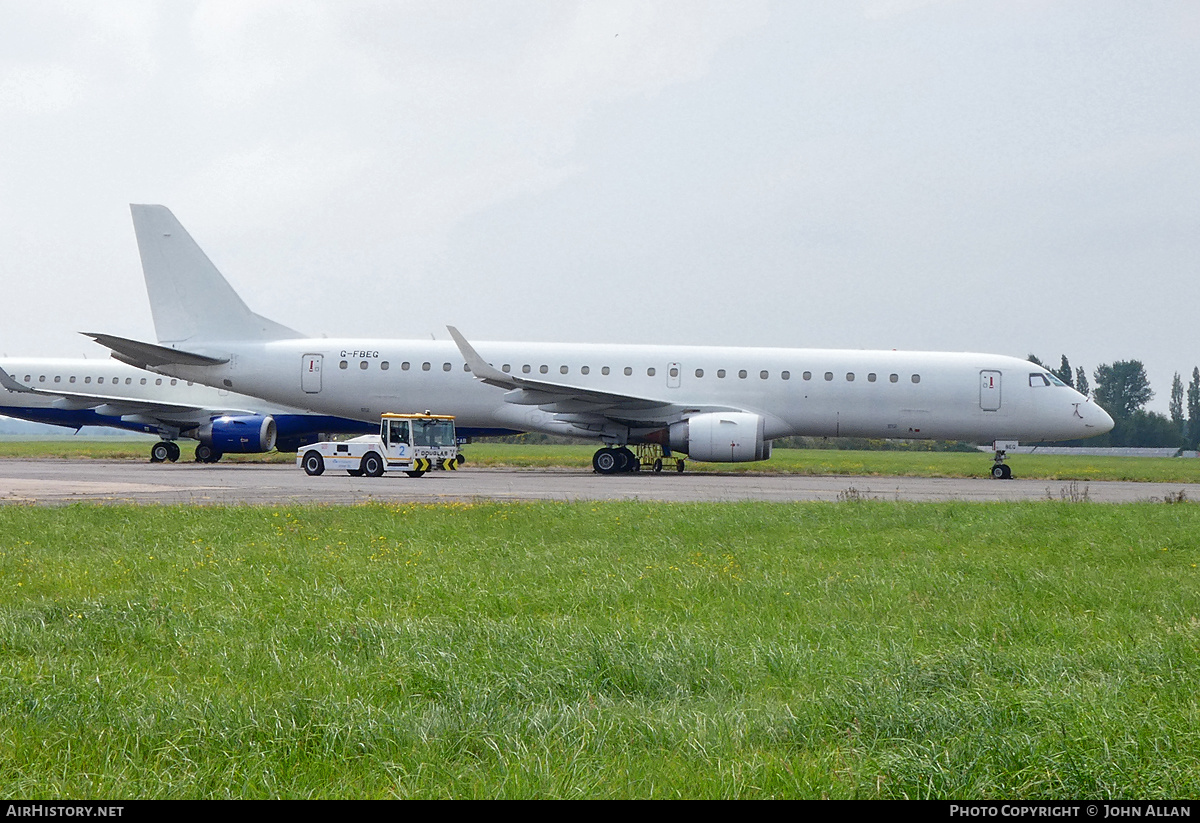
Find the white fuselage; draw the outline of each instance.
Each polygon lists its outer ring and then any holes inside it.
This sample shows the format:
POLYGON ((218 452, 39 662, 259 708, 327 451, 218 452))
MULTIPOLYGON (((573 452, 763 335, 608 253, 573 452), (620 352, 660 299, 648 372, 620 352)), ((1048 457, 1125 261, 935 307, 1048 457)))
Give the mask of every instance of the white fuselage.
POLYGON ((109 359, 63 358, 2 358, 0 365, 18 384, 32 391, 19 391, 0 386, 0 415, 67 427, 104 426, 162 435, 193 437, 196 428, 216 416, 227 414, 273 415, 280 423, 282 430, 290 435, 299 431, 363 431, 371 427, 355 425, 257 397, 236 394, 223 387, 214 387, 182 377, 162 376, 109 359))
MULTIPOLYGON (((650 427, 686 418, 690 409, 739 409, 763 416, 766 439, 797 435, 967 440, 973 442, 1070 440, 1111 430, 1112 418, 1085 397, 1049 377, 1044 368, 1017 358, 993 354, 846 350, 482 342, 475 349, 497 370, 540 382, 657 401, 657 408, 620 413, 623 423, 650 427), (664 418, 661 404, 672 404, 669 419, 664 418)), ((459 429, 537 431, 612 439, 612 429, 588 428, 585 414, 573 418, 561 405, 540 404, 474 378, 454 342, 382 339, 290 339, 265 342, 208 343, 180 347, 229 361, 217 366, 162 366, 157 371, 285 404, 362 421, 378 420, 381 413, 429 410, 456 416, 459 429)))

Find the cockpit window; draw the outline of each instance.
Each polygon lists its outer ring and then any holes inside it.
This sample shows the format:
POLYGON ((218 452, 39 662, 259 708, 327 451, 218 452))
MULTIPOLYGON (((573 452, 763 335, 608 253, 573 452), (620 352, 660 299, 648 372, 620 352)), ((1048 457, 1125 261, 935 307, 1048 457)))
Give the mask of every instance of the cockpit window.
POLYGON ((1066 387, 1066 384, 1058 377, 1051 373, 1051 374, 1046 375, 1055 386, 1066 387))
POLYGON ((1031 387, 1043 387, 1051 385, 1048 374, 1042 373, 1031 373, 1029 376, 1029 383, 1031 387))

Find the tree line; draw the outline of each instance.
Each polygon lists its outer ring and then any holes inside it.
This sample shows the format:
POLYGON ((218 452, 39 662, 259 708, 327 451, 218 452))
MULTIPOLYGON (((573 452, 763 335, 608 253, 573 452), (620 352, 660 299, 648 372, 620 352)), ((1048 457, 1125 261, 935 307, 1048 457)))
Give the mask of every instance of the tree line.
POLYGON ((1200 442, 1200 367, 1194 368, 1186 392, 1179 372, 1174 373, 1167 415, 1146 410, 1145 406, 1154 396, 1143 363, 1137 360, 1124 360, 1098 366, 1093 373, 1094 389, 1082 367, 1072 368, 1066 355, 1062 355, 1059 368, 1052 368, 1030 353, 1028 360, 1045 368, 1065 383, 1096 402, 1112 416, 1115 428, 1107 434, 1072 443, 1082 445, 1126 447, 1171 447, 1195 450, 1200 442))

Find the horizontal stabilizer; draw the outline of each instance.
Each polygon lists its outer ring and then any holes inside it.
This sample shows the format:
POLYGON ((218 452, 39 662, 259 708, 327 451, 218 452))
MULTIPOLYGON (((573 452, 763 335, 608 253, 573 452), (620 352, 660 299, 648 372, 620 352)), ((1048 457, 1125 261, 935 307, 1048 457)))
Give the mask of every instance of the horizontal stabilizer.
POLYGON ((18 382, 2 368, 0 368, 0 385, 10 391, 24 393, 35 393, 34 390, 18 382))
POLYGON ((112 351, 115 358, 138 368, 151 368, 168 365, 201 366, 219 365, 228 362, 228 358, 216 358, 157 345, 105 334, 84 332, 84 334, 112 351))

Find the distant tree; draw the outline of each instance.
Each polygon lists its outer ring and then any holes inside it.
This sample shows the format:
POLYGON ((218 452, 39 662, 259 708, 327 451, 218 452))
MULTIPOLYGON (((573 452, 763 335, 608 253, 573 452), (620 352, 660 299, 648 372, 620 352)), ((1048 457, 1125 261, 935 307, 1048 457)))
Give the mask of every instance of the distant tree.
POLYGON ((1081 394, 1086 397, 1090 396, 1090 385, 1086 373, 1082 367, 1077 367, 1075 373, 1075 389, 1081 394))
POLYGON ((1042 367, 1045 368, 1044 364, 1036 355, 1031 353, 1027 358, 1028 362, 1030 362, 1042 367))
POLYGON ((1096 384, 1094 395, 1095 400, 1116 419, 1128 419, 1154 397, 1143 364, 1135 359, 1126 361, 1116 361, 1112 364, 1100 364, 1094 373, 1096 384))
POLYGON ((1051 372, 1070 387, 1075 388, 1074 373, 1065 354, 1061 355, 1061 363, 1058 369, 1051 372))
POLYGON ((1186 401, 1188 420, 1188 442, 1191 448, 1195 449, 1200 438, 1200 367, 1193 368, 1192 377, 1187 388, 1186 401))
POLYGON ((1171 420, 1182 432, 1185 421, 1184 412, 1184 389, 1180 375, 1177 371, 1173 376, 1169 405, 1169 412, 1171 420))
POLYGON ((1170 447, 1177 448, 1183 445, 1180 431, 1168 417, 1159 413, 1138 409, 1126 418, 1117 418, 1109 439, 1109 445, 1120 447, 1131 447, 1154 448, 1170 447))

